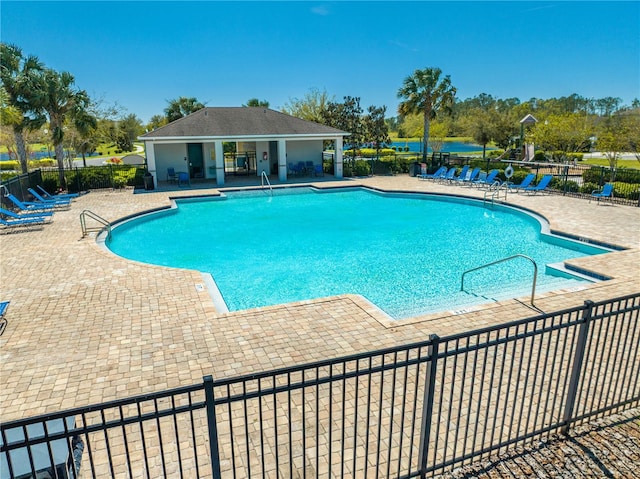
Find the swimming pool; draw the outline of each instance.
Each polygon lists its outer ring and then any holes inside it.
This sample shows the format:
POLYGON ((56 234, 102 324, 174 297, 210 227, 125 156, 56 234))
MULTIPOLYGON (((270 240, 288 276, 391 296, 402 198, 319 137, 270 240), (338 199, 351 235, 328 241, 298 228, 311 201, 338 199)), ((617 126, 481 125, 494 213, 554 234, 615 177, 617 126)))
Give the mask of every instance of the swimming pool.
POLYGON ((465 292, 460 291, 462 274, 466 270, 516 254, 526 254, 539 265, 537 291, 581 286, 583 280, 544 266, 575 257, 603 253, 608 250, 546 234, 539 219, 516 209, 502 206, 484 207, 481 202, 456 197, 405 193, 387 193, 361 188, 318 190, 311 188, 274 189, 273 197, 261 191, 229 192, 223 199, 201 198, 175 200, 178 207, 130 220, 114 228, 107 246, 111 251, 128 259, 165 266, 194 269, 211 274, 228 310, 232 311, 349 293, 362 295, 392 317, 399 319, 442 310, 458 310, 475 304, 508 297, 529 297, 534 269, 527 259, 519 258, 468 274, 465 278, 465 292))

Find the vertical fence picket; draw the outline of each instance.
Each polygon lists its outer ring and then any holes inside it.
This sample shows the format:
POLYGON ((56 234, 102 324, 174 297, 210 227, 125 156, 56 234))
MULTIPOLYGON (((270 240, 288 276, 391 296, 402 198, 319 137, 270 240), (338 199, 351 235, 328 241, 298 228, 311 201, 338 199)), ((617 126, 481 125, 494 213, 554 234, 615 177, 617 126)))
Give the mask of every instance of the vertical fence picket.
POLYGON ((573 363, 565 405, 563 420, 563 425, 560 432, 567 435, 572 418, 575 405, 575 400, 579 385, 579 381, 581 373, 589 327, 594 303, 591 301, 586 301, 584 307, 585 307, 581 323, 580 323, 575 354, 573 359, 573 363))
POLYGON ((428 355, 429 359, 429 367, 426 371, 425 379, 422 420, 420 432, 419 458, 418 461, 420 475, 424 478, 426 473, 428 456, 428 452, 431 430, 435 385, 435 381, 437 370, 437 364, 438 346, 441 339, 433 333, 430 337, 431 343, 429 347, 428 355))
POLYGON ((220 461, 218 443, 218 438, 216 416, 215 410, 214 387, 213 379, 211 375, 207 375, 203 379, 205 389, 205 393, 207 420, 209 439, 209 447, 212 475, 213 479, 221 479, 220 461))

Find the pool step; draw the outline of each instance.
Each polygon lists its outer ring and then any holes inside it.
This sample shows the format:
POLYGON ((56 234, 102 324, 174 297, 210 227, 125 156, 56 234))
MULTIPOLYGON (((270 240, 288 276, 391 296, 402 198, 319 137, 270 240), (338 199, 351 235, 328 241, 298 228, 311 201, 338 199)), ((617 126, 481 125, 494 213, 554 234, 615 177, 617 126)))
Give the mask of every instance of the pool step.
MULTIPOLYGON (((507 294, 501 286, 496 286, 484 291, 463 291, 462 293, 468 296, 477 298, 489 302, 496 302, 507 299, 526 297, 530 297, 531 293, 531 286, 524 286, 520 288, 511 289, 507 294)), ((573 280, 565 277, 558 277, 554 279, 546 279, 544 283, 539 284, 536 290, 536 294, 539 293, 563 289, 564 290, 577 288, 581 288, 590 283, 577 279, 573 280)))

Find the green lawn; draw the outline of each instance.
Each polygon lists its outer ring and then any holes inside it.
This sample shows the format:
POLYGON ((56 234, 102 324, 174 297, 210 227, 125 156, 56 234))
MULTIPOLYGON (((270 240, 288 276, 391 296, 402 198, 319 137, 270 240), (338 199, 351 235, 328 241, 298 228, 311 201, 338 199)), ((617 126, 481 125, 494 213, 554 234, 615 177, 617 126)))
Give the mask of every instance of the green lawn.
MULTIPOLYGON (((640 161, 633 159, 634 160, 626 159, 622 159, 617 162, 618 169, 619 168, 640 169, 640 161)), ((580 164, 592 165, 610 167, 608 160, 604 159, 587 159, 580 162, 580 164)))

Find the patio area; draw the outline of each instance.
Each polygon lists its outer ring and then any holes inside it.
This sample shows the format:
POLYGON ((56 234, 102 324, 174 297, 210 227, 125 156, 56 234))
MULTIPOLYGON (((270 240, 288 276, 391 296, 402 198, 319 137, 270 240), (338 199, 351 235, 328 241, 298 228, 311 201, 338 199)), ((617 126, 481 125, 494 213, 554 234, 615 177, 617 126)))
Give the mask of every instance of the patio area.
MULTIPOLYGON (((223 314, 217 312, 199 272, 147 265, 125 260, 103 250, 92 237, 82 238, 78 214, 87 209, 110 221, 171 204, 169 198, 219 193, 215 185, 203 182, 184 187, 162 185, 154 191, 96 190, 77 199, 69 210, 57 212, 52 224, 34 230, 0 236, 2 254, 0 300, 11 300, 6 331, 0 338, 0 388, 1 420, 10 420, 200 382, 205 374, 220 378, 425 340, 433 333, 445 335, 580 305, 587 299, 598 301, 640 291, 640 207, 602 205, 582 199, 550 195, 509 195, 508 202, 531 209, 549 220, 552 231, 622 247, 626 250, 571 261, 575 266, 613 278, 575 290, 562 290, 538 295, 535 309, 524 298, 486 305, 460 315, 449 311, 394 322, 360 296, 346 295, 223 314)), ((483 198, 483 190, 434 183, 407 176, 335 180, 331 175, 319 178, 302 178, 286 184, 315 183, 320 187, 363 185, 386 190, 449 193, 483 198)), ((225 189, 259 185, 259 178, 238 178, 238 182, 226 182, 225 189)))

